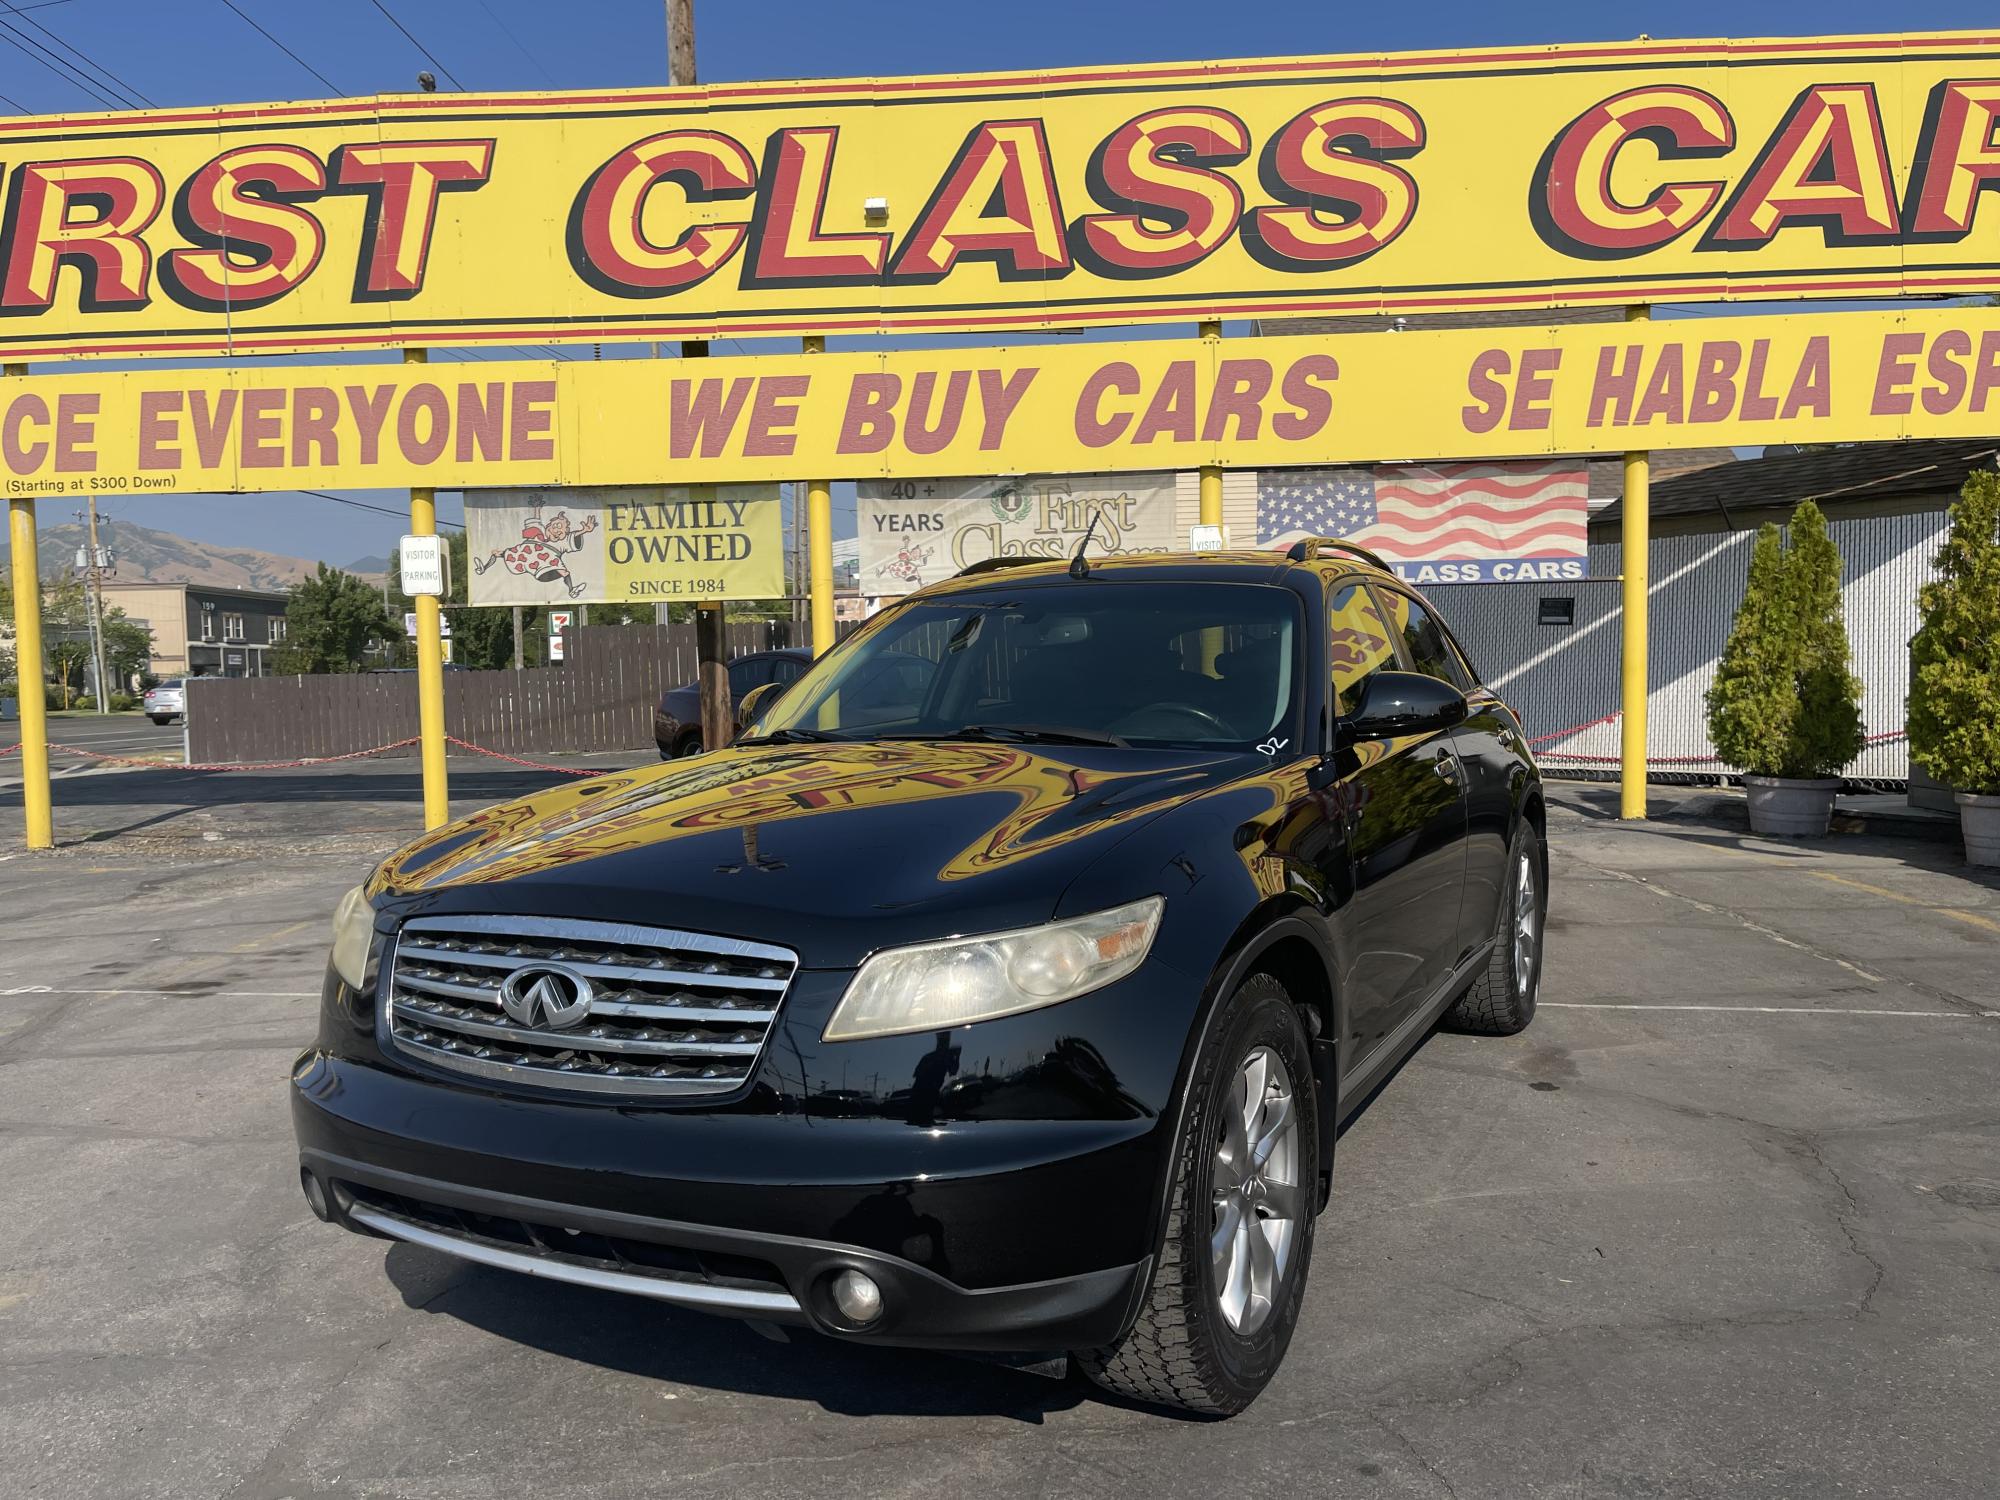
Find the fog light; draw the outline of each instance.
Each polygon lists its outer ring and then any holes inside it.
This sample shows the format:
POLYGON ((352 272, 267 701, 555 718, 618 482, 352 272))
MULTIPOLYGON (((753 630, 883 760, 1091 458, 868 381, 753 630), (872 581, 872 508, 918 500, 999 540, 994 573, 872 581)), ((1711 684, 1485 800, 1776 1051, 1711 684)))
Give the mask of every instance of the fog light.
POLYGON ((882 1295, 878 1284, 866 1274, 850 1269, 837 1274, 831 1285, 831 1292, 835 1305, 843 1317, 857 1326, 869 1324, 878 1318, 882 1309, 882 1295))
POLYGON ((309 1206, 316 1216, 322 1221, 331 1222, 332 1217, 324 1187, 318 1177, 309 1170, 302 1170, 302 1184, 309 1206))

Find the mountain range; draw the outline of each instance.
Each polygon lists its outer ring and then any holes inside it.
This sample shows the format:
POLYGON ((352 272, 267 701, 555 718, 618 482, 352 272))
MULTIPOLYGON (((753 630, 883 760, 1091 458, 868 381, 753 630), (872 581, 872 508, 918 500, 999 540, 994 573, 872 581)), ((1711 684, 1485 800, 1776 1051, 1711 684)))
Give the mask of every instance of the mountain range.
MULTIPOLYGON (((114 552, 117 582, 185 583, 275 591, 282 591, 314 573, 317 564, 311 560, 240 547, 217 546, 173 533, 140 526, 122 519, 100 531, 100 540, 114 552)), ((73 523, 44 528, 39 534, 39 567, 45 578, 74 565, 77 549, 85 543, 86 527, 73 523)), ((345 570, 379 583, 387 568, 387 559, 367 556, 345 570)), ((4 540, 0 538, 0 559, 8 555, 4 540)))

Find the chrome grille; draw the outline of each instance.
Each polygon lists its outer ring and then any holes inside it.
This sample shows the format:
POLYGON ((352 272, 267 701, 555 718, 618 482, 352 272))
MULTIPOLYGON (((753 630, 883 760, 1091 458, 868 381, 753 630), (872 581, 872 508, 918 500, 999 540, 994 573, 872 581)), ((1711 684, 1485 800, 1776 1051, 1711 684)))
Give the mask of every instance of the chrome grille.
POLYGON ((396 936, 382 989, 379 1028, 385 1046, 434 1066, 538 1090, 655 1096, 718 1094, 741 1087, 753 1071, 796 965, 796 955, 782 948, 667 929, 565 919, 467 916, 414 918, 396 936), (552 1017, 534 982, 554 974, 553 995, 583 1012, 552 1017))

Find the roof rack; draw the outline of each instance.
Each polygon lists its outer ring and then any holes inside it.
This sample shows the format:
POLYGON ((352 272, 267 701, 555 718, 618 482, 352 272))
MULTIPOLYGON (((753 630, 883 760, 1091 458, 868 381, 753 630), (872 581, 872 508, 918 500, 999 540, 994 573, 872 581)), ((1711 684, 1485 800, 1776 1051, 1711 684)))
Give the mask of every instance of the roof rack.
POLYGON ((954 576, 960 578, 1008 568, 1039 563, 1057 562, 1062 559, 1043 556, 995 556, 977 560, 960 569, 954 576))
POLYGON ((1385 571, 1393 571, 1385 561, 1375 552, 1339 538, 1317 537, 1302 539, 1294 543, 1284 555, 1292 562, 1305 562, 1315 560, 1322 550, 1341 552, 1358 558, 1385 571))

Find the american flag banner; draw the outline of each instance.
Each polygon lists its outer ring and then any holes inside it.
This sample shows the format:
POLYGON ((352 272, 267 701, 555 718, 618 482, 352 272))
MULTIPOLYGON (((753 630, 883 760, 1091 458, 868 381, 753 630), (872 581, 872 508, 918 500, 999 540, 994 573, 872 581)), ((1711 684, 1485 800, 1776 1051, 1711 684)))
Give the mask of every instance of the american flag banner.
POLYGON ((1488 462, 1260 471, 1256 506, 1257 544, 1280 549, 1303 537, 1337 537, 1376 552, 1404 578, 1418 584, 1570 580, 1588 577, 1587 471, 1577 460, 1488 462))

